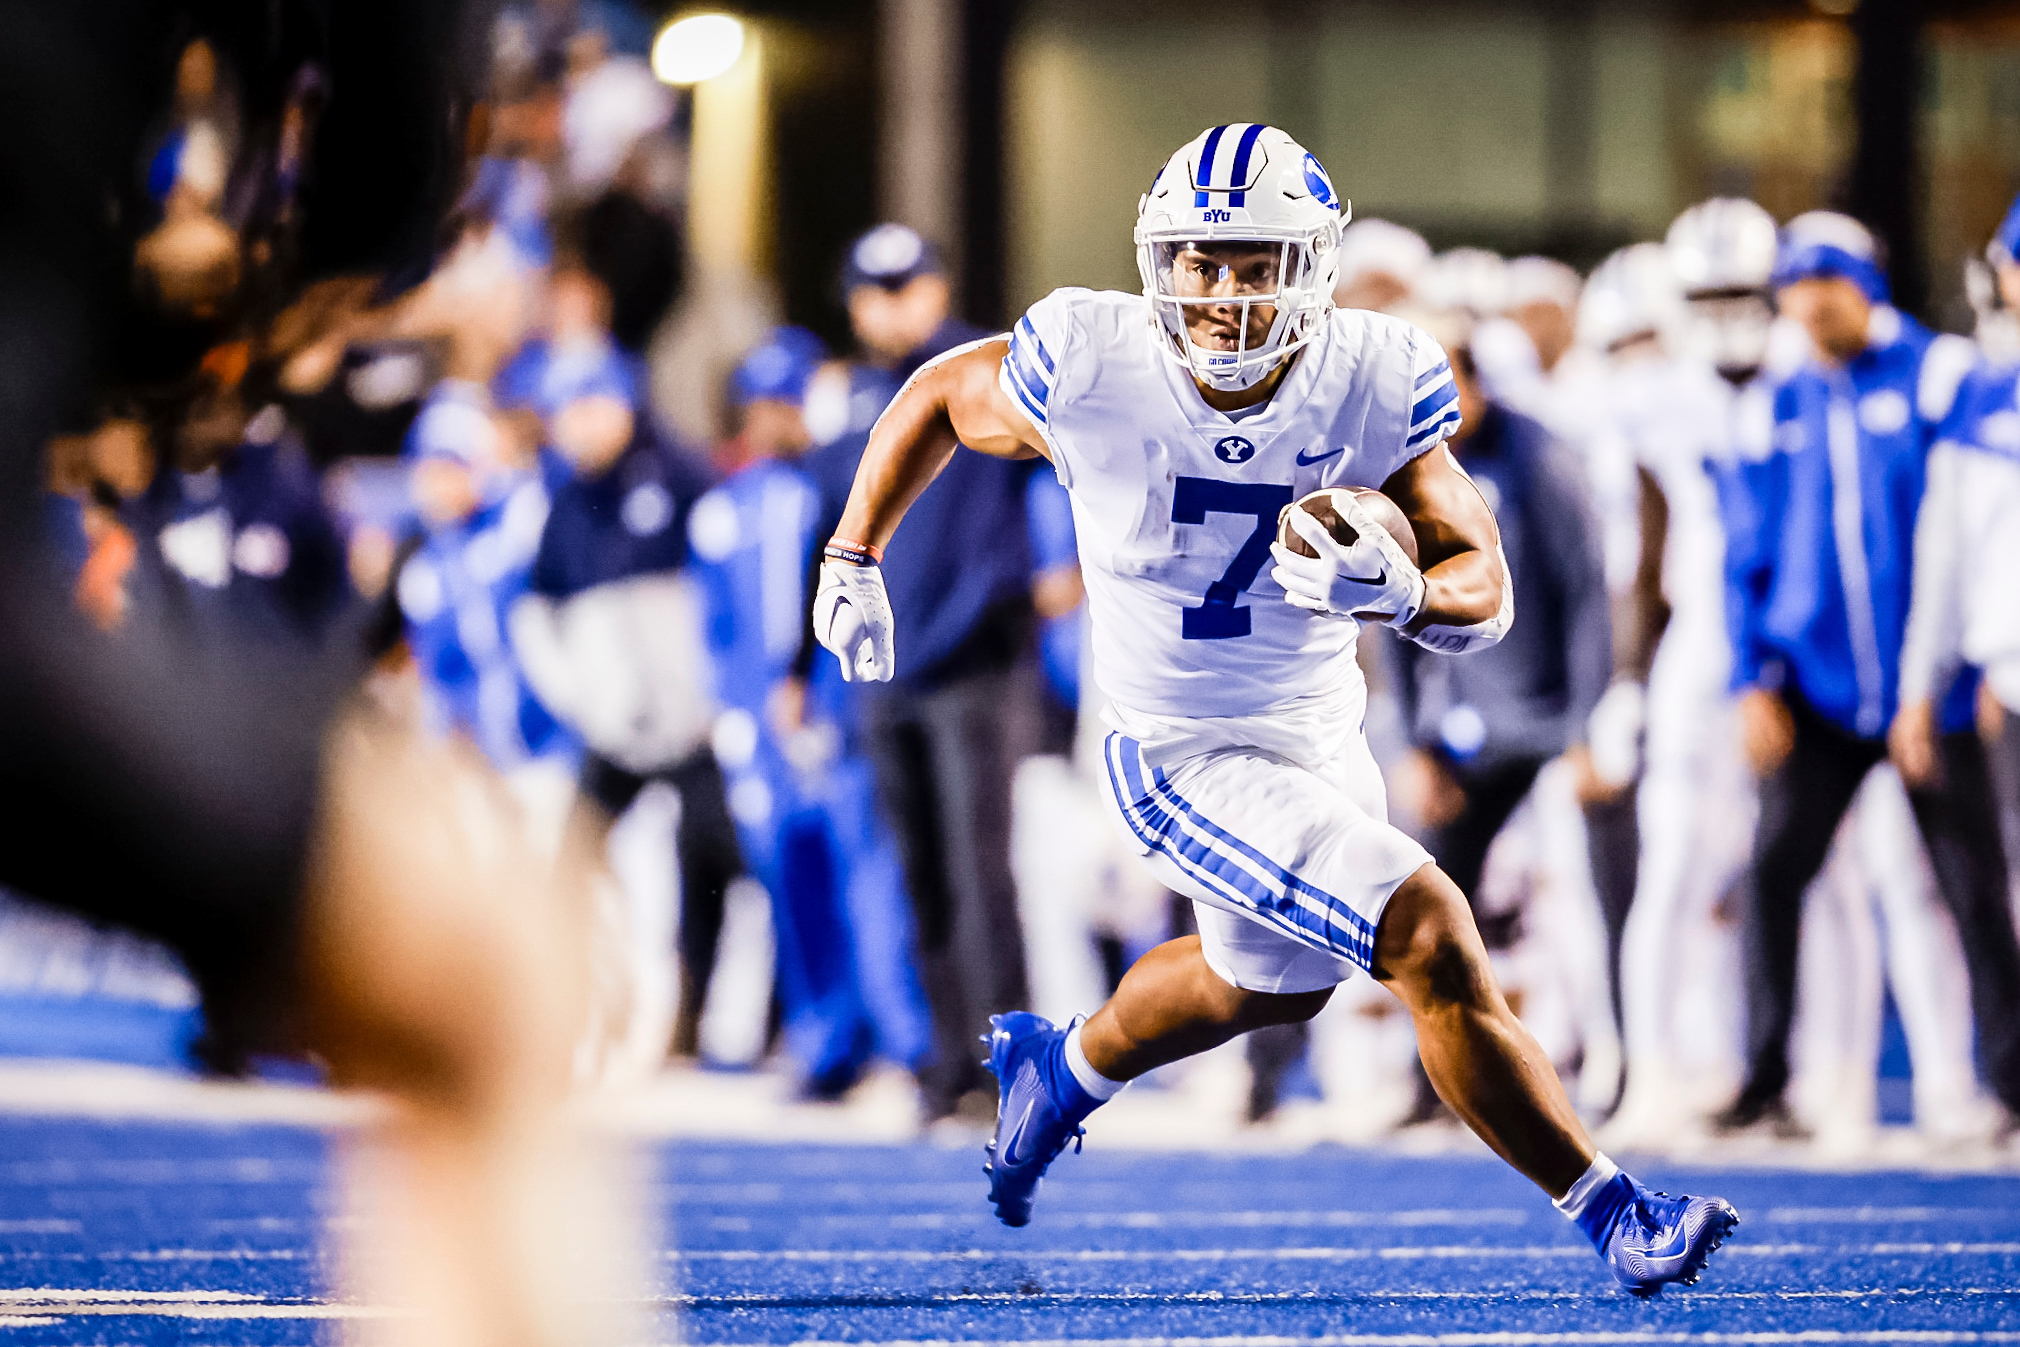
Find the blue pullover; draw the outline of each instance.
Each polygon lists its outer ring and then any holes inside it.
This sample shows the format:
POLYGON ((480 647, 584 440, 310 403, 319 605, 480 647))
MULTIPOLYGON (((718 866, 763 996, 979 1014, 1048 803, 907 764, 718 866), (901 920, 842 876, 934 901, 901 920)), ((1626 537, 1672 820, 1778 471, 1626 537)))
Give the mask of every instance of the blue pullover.
MULTIPOLYGON (((1775 388, 1773 446, 1763 461, 1746 465, 1726 495, 1728 612, 1734 656, 1733 688, 1790 687, 1831 724, 1867 740, 1883 736, 1896 711, 1901 651, 1910 603, 1915 522, 1924 489, 1926 456, 1976 353, 1962 338, 1937 335, 1889 306, 1874 308, 1868 347, 1841 367, 1812 358, 1775 388)), ((1945 731, 1968 727, 1975 679, 1961 679, 1942 710, 1945 731)))

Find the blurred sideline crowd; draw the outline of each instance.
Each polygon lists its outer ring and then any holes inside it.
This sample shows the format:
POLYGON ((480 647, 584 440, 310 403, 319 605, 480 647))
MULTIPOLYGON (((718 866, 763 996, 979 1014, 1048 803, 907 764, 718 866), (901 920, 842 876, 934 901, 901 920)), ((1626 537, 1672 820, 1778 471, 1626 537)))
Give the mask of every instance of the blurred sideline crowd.
MULTIPOLYGON (((1070 502, 1046 467, 959 453, 912 511, 883 564, 901 634, 894 682, 847 685, 808 629, 809 586, 878 413, 925 360, 987 333, 958 317, 933 241, 886 223, 852 245, 837 277, 856 343, 847 353, 753 311, 683 306, 684 105, 611 28, 542 26, 546 8, 505 17, 465 186, 428 272, 287 284, 302 162, 328 92, 305 65, 273 125, 242 125, 230 71, 201 38, 188 43, 141 176, 158 221, 136 250, 135 278, 160 304, 176 377, 121 388, 48 450, 47 526, 68 559, 75 600, 114 641, 136 610, 225 625, 357 664, 378 703, 482 762, 548 860, 589 873, 596 1008, 575 1056, 582 1082, 638 1080, 673 1059, 787 1069, 805 1099, 842 1099, 880 1062, 916 1078, 923 1121, 990 1118, 996 1097, 974 1042, 989 1013, 1027 1007, 1061 1020, 1096 1007, 1134 959, 1190 920, 1102 819, 1095 791, 1101 695, 1081 678, 1084 618, 1070 502), (725 379, 698 348, 743 350, 725 379)), ((1447 251, 1381 219, 1348 226, 1338 303, 1411 317, 1450 351, 1465 420, 1450 444, 1497 514, 1516 586, 1517 627, 1492 651, 1452 660, 1364 631, 1369 727, 1396 809, 1470 898, 1513 998, 1614 1148, 1741 1131, 1859 1145, 1879 1117, 1883 1029, 1906 1037, 1915 1125, 1939 1143, 2005 1142, 2020 1111, 2020 967, 2008 859, 2020 845, 2020 210, 1973 267, 1976 339, 1934 334, 1890 306, 1881 249, 1855 220, 1818 211, 1780 225, 1749 201, 1714 199, 1584 276, 1554 259, 1447 251)), ((1246 1040, 1251 1121, 1312 1095, 1353 1114, 1361 1135, 1441 1120, 1402 1014, 1362 979, 1315 1021, 1246 1040)))

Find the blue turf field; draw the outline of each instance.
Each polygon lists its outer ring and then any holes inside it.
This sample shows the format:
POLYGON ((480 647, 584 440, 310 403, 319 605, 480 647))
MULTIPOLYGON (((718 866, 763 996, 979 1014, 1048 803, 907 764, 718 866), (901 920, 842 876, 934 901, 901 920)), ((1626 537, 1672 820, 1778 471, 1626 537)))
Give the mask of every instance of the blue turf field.
MULTIPOLYGON (((1287 1347, 1320 1341, 1369 1347, 1685 1341, 1934 1343, 2020 1340, 2020 1178, 1650 1172, 1661 1183, 1715 1188, 1739 1203, 1746 1221, 1700 1288, 1643 1304, 1618 1293, 1566 1223, 1496 1163, 1321 1150, 1300 1157, 1099 1153, 1064 1157, 1027 1231, 1002 1230, 983 1209, 979 1153, 928 1148, 823 1148, 685 1144, 664 1151, 659 1198, 672 1223, 661 1267, 660 1339, 695 1342, 1132 1340, 1216 1339, 1225 1347, 1287 1347)), ((323 1142, 303 1129, 0 1120, 0 1344, 89 1343, 292 1344, 331 1340, 333 1327, 317 1304, 323 1142)))

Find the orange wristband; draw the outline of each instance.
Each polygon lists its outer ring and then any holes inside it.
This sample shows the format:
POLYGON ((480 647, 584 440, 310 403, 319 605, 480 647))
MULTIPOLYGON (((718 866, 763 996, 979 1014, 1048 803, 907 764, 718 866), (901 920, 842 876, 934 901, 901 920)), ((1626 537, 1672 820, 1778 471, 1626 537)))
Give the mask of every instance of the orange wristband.
POLYGON ((824 556, 859 566, 879 565, 883 558, 883 550, 871 544, 841 538, 837 536, 830 539, 824 549, 824 556))

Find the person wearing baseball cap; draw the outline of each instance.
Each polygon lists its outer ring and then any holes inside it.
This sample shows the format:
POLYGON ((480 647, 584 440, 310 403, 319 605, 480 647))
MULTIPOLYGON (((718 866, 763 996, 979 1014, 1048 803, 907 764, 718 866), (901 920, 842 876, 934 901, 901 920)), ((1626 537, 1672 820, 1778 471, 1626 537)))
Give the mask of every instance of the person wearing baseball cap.
MULTIPOLYGON (((1823 863, 1836 828, 1870 770, 1884 759, 1902 688, 1902 653, 1916 566, 1915 532, 1928 456, 1977 353, 1964 338, 1935 334, 1891 306, 1878 243, 1862 224, 1844 215, 1816 210, 1784 227, 1772 279, 1778 307, 1809 335, 1811 357, 1775 390, 1773 452, 1747 478, 1745 509, 1735 512, 1728 545, 1728 599, 1744 749, 1761 783, 1761 819, 1745 889, 1745 947, 1749 1011, 1747 1079, 1718 1124, 1732 1130, 1764 1122, 1795 1131, 1785 1103, 1803 893, 1823 863)), ((1976 676, 1958 678, 1935 714, 1941 733, 1942 772, 1905 783, 1944 898, 1963 933, 1984 1062, 1992 1090, 2010 1105, 2020 1104, 2020 951, 2006 907, 2007 880, 1982 747, 1970 733, 1976 676)))
MULTIPOLYGON (((1032 590, 1035 574, 1024 495, 1032 465, 959 450, 924 491, 882 564, 898 631, 899 665, 892 683, 849 685, 849 700, 875 771, 877 803, 898 838, 916 918, 921 970, 931 1010, 933 1045, 918 1071, 929 1121, 971 1108, 978 1119, 994 1115, 995 1089, 972 1047, 991 1015, 1025 1007, 1028 991, 1009 842, 1011 775, 1024 750, 1022 737, 1039 719, 1032 590)), ((839 523, 872 425, 911 374, 933 357, 988 334, 951 314, 951 291, 934 246, 909 226, 886 222, 857 238, 844 257, 840 278, 859 352, 847 373, 846 414, 803 464, 822 489, 824 543, 839 523)), ((797 668, 810 674, 817 649, 808 639, 797 668)))

